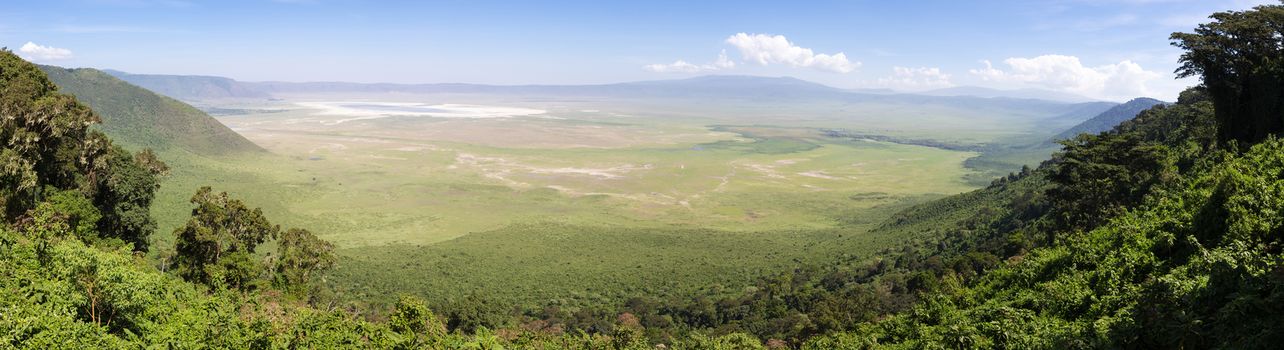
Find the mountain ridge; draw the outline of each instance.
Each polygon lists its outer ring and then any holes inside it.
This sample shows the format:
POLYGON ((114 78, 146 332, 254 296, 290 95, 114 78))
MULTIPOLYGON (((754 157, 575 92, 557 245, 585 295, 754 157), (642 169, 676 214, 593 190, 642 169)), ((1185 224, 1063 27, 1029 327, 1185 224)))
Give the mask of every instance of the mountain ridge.
POLYGON ((37 65, 58 87, 60 92, 74 96, 101 115, 103 124, 97 126, 114 139, 128 145, 163 150, 173 148, 178 148, 204 155, 218 155, 242 152, 262 152, 261 148, 207 114, 176 99, 159 94, 117 78, 107 72, 91 68, 66 68, 44 65, 37 65))
POLYGON ((1075 95, 1035 89, 1019 90, 984 89, 984 94, 950 93, 948 89, 969 88, 965 87, 941 89, 924 92, 903 92, 885 89, 845 89, 787 76, 778 77, 747 75, 706 75, 687 78, 647 80, 599 84, 522 84, 502 85, 467 83, 367 83, 336 81, 291 82, 287 81, 241 81, 219 76, 138 74, 107 70, 112 75, 148 89, 182 100, 232 98, 269 98, 279 94, 356 92, 367 93, 472 93, 572 95, 603 96, 723 98, 814 98, 867 100, 872 99, 891 99, 918 103, 926 100, 947 99, 971 99, 1030 100, 1064 104, 1099 102, 1103 101, 1075 95))
POLYGON ((974 86, 957 86, 919 92, 918 94, 933 96, 968 96, 992 98, 1037 99, 1072 103, 1093 102, 1100 102, 1102 100, 1075 94, 1042 89, 1031 88, 1013 89, 999 89, 974 86))
POLYGON ((1157 105, 1163 105, 1168 103, 1156 99, 1144 97, 1140 97, 1112 107, 1089 119, 1057 134, 1048 141, 1051 142, 1072 138, 1082 133, 1095 134, 1113 129, 1116 126, 1126 121, 1134 118, 1140 113, 1157 105))

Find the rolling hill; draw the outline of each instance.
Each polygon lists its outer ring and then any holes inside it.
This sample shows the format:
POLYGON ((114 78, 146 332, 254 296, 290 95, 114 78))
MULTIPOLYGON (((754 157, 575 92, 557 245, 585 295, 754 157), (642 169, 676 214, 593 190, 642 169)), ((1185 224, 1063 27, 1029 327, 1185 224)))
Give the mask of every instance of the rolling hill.
POLYGON ((153 148, 159 151, 175 148, 183 149, 199 155, 220 155, 244 152, 261 152, 261 148, 198 109, 177 100, 157 94, 114 77, 103 71, 87 68, 70 69, 43 65, 39 66, 59 88, 61 92, 72 95, 98 113, 102 119, 101 129, 118 142, 128 146, 153 148))
POLYGON ((1157 105, 1164 104, 1164 102, 1154 99, 1142 97, 1134 99, 1122 104, 1114 106, 1087 120, 1058 134, 1050 140, 1054 142, 1060 140, 1072 138, 1081 133, 1095 134, 1110 130, 1121 123, 1134 118, 1141 112, 1157 105))

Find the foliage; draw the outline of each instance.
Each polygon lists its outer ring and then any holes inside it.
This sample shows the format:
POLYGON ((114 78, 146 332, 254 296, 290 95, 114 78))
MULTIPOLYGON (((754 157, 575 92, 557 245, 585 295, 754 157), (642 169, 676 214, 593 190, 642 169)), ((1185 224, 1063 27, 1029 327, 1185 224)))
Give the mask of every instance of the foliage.
POLYGON ((22 60, 6 50, 0 54, 0 142, 4 145, 0 152, 0 196, 6 218, 12 219, 32 208, 42 197, 41 192, 47 186, 62 189, 79 188, 85 177, 92 178, 103 172, 108 164, 100 158, 111 146, 101 134, 90 131, 89 126, 99 121, 98 116, 72 97, 56 93, 56 87, 33 65, 22 60))
POLYGON ((160 185, 160 177, 166 170, 167 166, 156 158, 150 150, 145 150, 133 156, 121 147, 113 147, 107 156, 108 171, 97 178, 92 190, 95 194, 94 201, 103 219, 98 222, 98 228, 104 237, 115 238, 133 244, 136 250, 146 251, 150 245, 149 238, 156 228, 156 222, 150 215, 151 204, 160 185))
POLYGON ((214 156, 259 152, 259 147, 198 109, 173 99, 165 97, 121 80, 102 71, 90 68, 69 69, 51 66, 38 66, 59 89, 62 93, 73 96, 82 103, 96 111, 103 121, 97 128, 107 135, 131 148, 150 148, 164 151, 180 149, 198 154, 214 156))
POLYGON ((72 234, 84 241, 92 241, 98 237, 98 229, 96 224, 100 222, 102 215, 89 199, 85 197, 77 190, 68 190, 58 191, 53 188, 49 188, 44 192, 52 194, 46 198, 49 212, 62 214, 72 234))
POLYGON ((133 244, 134 249, 144 251, 148 250, 148 239, 156 225, 148 214, 152 198, 159 185, 158 178, 166 166, 147 149, 135 156, 115 145, 101 133, 89 128, 99 121, 98 115, 69 96, 57 93, 54 86, 36 67, 6 51, 0 53, 0 115, 5 116, 0 123, 0 135, 5 145, 0 155, 4 162, 0 189, 6 217, 11 220, 24 213, 46 197, 52 196, 52 203, 66 214, 80 237, 89 240, 88 227, 95 226, 103 238, 114 239, 133 244), (93 210, 85 206, 86 201, 93 204, 93 210))
POLYGON ((300 228, 281 231, 258 209, 204 186, 191 198, 192 216, 176 233, 176 276, 159 271, 121 242, 138 249, 149 226, 146 211, 166 166, 148 151, 130 154, 88 128, 95 115, 71 98, 56 94, 37 70, 6 51, 0 53, 0 137, 8 141, 1 154, 5 217, 0 228, 0 345, 17 348, 499 348, 641 349, 664 343, 678 349, 855 348, 1275 348, 1284 340, 1284 214, 1284 142, 1271 133, 1238 129, 1274 125, 1258 116, 1280 95, 1258 84, 1275 75, 1275 23, 1283 6, 1268 6, 1245 12, 1218 14, 1193 35, 1176 35, 1188 49, 1186 74, 1203 73, 1207 87, 1187 90, 1175 105, 1154 107, 1103 134, 1078 136, 1049 162, 997 179, 985 188, 908 208, 885 220, 872 234, 905 237, 905 245, 873 254, 847 254, 829 264, 799 264, 789 271, 763 277, 746 289, 712 285, 696 293, 642 294, 618 305, 553 303, 511 306, 473 294, 451 299, 436 313, 425 299, 403 295, 387 313, 351 304, 327 308, 315 280, 337 263, 331 244, 300 228), (1224 44, 1220 35, 1245 35, 1256 47, 1236 48, 1231 59, 1208 47, 1224 44), (277 256, 262 257, 255 248, 276 238, 277 256), (1210 72, 1204 61, 1233 66, 1231 71, 1210 72))
POLYGON ((1186 50, 1180 59, 1179 77, 1200 76, 1217 110, 1216 115, 1221 127, 1219 137, 1223 141, 1257 142, 1269 135, 1284 131, 1284 75, 1284 20, 1284 5, 1263 5, 1247 11, 1218 12, 1211 16, 1212 22, 1199 25, 1192 33, 1174 33, 1171 37, 1174 45, 1186 50))
POLYGON ((307 289, 313 286, 313 282, 318 274, 333 267, 336 262, 336 258, 333 253, 334 247, 332 243, 320 239, 308 231, 303 229, 291 228, 282 233, 277 242, 277 255, 274 270, 276 275, 275 282, 280 289, 291 290, 298 295, 307 295, 313 291, 307 289))
POLYGON ((190 200, 196 206, 192 211, 192 217, 185 226, 176 231, 176 265, 178 274, 188 280, 213 286, 221 284, 240 289, 254 289, 253 282, 261 276, 263 268, 254 256, 255 248, 266 240, 277 236, 280 228, 271 224, 258 208, 251 209, 239 200, 230 198, 226 192, 215 194, 210 187, 202 187, 190 200))

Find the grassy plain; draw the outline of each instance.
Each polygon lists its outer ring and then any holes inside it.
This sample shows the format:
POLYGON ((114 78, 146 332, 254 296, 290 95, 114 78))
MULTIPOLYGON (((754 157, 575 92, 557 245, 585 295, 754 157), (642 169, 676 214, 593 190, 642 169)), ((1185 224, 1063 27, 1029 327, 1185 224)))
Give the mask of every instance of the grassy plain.
MULTIPOLYGON (((443 118, 407 116, 354 120, 280 102, 272 105, 231 106, 251 113, 222 115, 219 120, 271 152, 224 158, 167 152, 176 170, 162 190, 156 212, 162 227, 158 240, 166 240, 188 209, 184 202, 197 186, 208 184, 259 205, 282 225, 304 227, 337 244, 344 259, 329 281, 339 292, 380 302, 405 291, 452 300, 472 295, 528 303, 564 298, 568 304, 589 303, 635 295, 683 293, 716 283, 735 289, 764 274, 841 254, 866 254, 887 246, 899 237, 860 237, 894 210, 931 197, 970 190, 963 161, 977 154, 913 145, 824 137, 819 126, 854 127, 853 120, 832 122, 785 120, 760 111, 743 118, 690 112, 660 116, 609 110, 598 104, 535 105, 549 113, 507 118, 443 118)), ((957 139, 986 139, 983 133, 952 135, 957 139)))

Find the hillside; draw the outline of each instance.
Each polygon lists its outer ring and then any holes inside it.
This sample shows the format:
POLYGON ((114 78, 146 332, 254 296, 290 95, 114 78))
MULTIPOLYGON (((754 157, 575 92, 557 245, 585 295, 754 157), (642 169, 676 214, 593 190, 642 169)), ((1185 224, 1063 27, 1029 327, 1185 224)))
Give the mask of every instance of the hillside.
POLYGON ((72 69, 50 66, 39 66, 62 92, 74 96, 83 103, 94 109, 102 118, 101 130, 123 144, 140 148, 144 147, 159 150, 177 148, 203 155, 221 155, 242 152, 261 152, 259 147, 200 110, 171 98, 165 97, 116 78, 102 71, 86 68, 72 69))
POLYGON ((1072 138, 1082 133, 1094 134, 1110 130, 1125 121, 1133 119, 1141 112, 1157 105, 1163 104, 1165 102, 1149 98, 1137 98, 1113 107, 1081 123, 1062 132, 1051 138, 1051 141, 1057 141, 1072 138))
MULTIPOLYGON (((933 272, 940 284, 923 294, 924 302, 895 317, 859 326, 849 332, 811 340, 811 348, 843 348, 873 346, 896 348, 934 345, 990 348, 1274 348, 1284 336, 1274 325, 1282 323, 1279 269, 1280 219, 1278 194, 1284 191, 1284 143, 1273 137, 1240 153, 1217 148, 1212 104, 1197 92, 1188 92, 1174 107, 1157 107, 1107 133, 1078 139, 1066 152, 1034 174, 1015 181, 1028 182, 1043 176, 1051 180, 1048 198, 1025 204, 1037 209, 1023 218, 1000 219, 989 225, 1000 238, 1030 237, 1024 231, 1035 230, 1047 232, 1041 246, 1027 251, 1008 249, 1006 263, 978 278, 962 278, 949 270, 933 272)), ((999 253, 1003 249, 979 248, 999 253)))
POLYGON ((250 88, 241 83, 229 78, 210 76, 177 75, 134 74, 113 70, 105 70, 106 73, 117 78, 165 96, 181 100, 198 100, 241 98, 264 99, 271 97, 267 93, 250 88))

